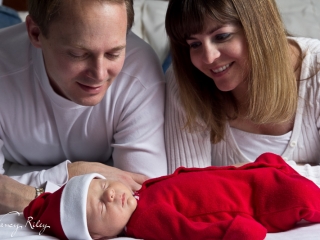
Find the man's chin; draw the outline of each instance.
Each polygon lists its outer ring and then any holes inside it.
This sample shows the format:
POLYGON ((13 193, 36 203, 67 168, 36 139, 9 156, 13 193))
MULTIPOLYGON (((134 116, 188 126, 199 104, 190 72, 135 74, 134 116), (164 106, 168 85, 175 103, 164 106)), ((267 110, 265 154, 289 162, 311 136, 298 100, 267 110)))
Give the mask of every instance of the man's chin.
POLYGON ((90 97, 75 99, 71 101, 75 102, 77 104, 84 106, 94 106, 100 103, 103 97, 99 96, 93 96, 95 97, 90 97))

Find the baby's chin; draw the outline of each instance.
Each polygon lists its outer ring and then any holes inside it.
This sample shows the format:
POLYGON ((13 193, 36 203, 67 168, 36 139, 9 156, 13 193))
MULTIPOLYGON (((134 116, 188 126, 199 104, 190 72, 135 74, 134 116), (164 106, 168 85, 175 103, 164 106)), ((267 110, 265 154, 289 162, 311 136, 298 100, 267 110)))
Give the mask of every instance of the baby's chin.
POLYGON ((116 238, 117 237, 122 235, 120 234, 124 231, 122 230, 119 232, 120 233, 112 236, 101 236, 101 234, 92 234, 89 232, 92 239, 99 240, 108 240, 112 238, 116 238))
POLYGON ((129 197, 128 200, 128 205, 132 210, 131 215, 137 207, 138 202, 139 198, 139 196, 133 195, 129 197))

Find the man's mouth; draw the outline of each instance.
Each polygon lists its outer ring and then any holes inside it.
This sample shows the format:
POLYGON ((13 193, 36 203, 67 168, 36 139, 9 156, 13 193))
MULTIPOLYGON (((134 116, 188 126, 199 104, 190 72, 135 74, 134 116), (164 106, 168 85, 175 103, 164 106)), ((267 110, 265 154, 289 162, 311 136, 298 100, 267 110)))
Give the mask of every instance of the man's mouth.
POLYGON ((92 93, 97 93, 102 89, 102 85, 100 86, 91 86, 82 84, 78 82, 78 84, 81 88, 82 89, 87 92, 92 93))

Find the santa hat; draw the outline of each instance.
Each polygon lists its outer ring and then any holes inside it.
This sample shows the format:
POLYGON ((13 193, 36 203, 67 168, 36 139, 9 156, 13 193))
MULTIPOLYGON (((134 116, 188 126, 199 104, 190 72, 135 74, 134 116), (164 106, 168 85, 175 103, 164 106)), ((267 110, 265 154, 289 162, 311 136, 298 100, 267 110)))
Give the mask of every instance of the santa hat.
POLYGON ((79 239, 83 240, 92 239, 88 231, 86 213, 87 194, 90 183, 94 178, 106 179, 102 175, 93 173, 84 175, 76 176, 72 178, 62 187, 57 191, 53 193, 44 193, 35 199, 25 208, 23 212, 28 224, 39 231, 39 233, 49 234, 57 237, 60 239, 79 239))

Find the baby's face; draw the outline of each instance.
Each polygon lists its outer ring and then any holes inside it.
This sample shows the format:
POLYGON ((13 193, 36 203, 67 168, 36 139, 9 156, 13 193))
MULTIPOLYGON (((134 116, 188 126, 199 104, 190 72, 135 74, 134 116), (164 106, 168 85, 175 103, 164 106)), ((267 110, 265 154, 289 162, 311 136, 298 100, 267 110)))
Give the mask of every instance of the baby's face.
POLYGON ((87 202, 87 216, 88 230, 92 238, 97 239, 103 237, 113 237, 122 232, 132 214, 135 210, 137 206, 137 202, 131 190, 119 181, 112 181, 104 179, 93 179, 90 184, 88 191, 87 202))

